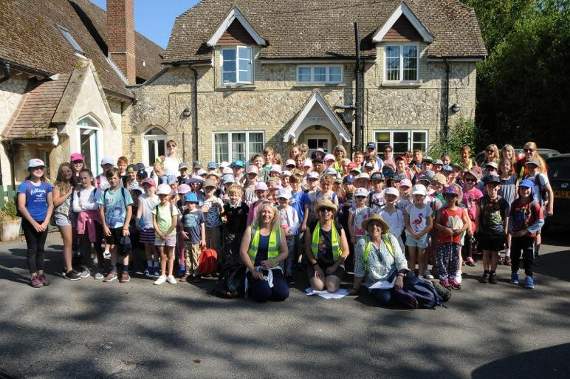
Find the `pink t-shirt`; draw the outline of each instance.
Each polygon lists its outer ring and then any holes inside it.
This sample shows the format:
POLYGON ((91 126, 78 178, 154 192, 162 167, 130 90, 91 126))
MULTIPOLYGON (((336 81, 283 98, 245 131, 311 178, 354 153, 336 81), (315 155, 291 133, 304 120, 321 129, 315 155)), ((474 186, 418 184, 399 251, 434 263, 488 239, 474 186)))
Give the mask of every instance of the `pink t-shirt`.
POLYGON ((478 209, 477 205, 479 204, 480 200, 483 196, 482 192, 478 188, 474 187, 468 191, 463 190, 463 203, 467 209, 469 217, 472 222, 472 233, 476 233, 478 222, 478 209))

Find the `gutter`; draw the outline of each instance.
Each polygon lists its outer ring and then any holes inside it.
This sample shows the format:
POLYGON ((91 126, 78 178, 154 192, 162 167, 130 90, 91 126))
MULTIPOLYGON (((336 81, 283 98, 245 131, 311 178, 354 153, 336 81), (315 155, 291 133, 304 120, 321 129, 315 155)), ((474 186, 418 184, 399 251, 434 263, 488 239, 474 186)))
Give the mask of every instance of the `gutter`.
POLYGON ((191 65, 189 67, 193 74, 192 89, 192 131, 193 137, 192 141, 193 147, 192 155, 193 161, 198 161, 198 133, 199 129, 198 124, 198 94, 197 90, 198 74, 197 70, 191 65))

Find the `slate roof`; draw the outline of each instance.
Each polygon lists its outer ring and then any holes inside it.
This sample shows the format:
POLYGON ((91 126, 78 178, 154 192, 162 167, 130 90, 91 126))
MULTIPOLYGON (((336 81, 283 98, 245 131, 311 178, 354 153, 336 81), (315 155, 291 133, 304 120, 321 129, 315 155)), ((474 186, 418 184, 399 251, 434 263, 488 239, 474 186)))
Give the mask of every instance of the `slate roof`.
MULTIPOLYGON (((3 0, 0 4, 0 59, 51 75, 59 73, 70 73, 77 65, 78 58, 72 46, 67 42, 58 28, 58 24, 69 30, 88 58, 92 60, 104 88, 125 96, 132 96, 131 92, 125 88, 125 84, 107 60, 104 41, 105 33, 105 12, 86 0, 3 0)), ((149 78, 159 70, 160 48, 142 36, 137 34, 137 53, 141 53, 136 63, 142 63, 143 56, 146 61, 146 67, 142 67, 139 76, 149 78)))
POLYGON ((48 138, 52 137, 57 130, 51 126, 51 122, 71 76, 69 73, 65 75, 60 75, 54 80, 50 80, 44 82, 25 94, 18 107, 4 131, 2 136, 6 139, 27 139, 48 138))
MULTIPOLYGON (((381 27, 401 2, 400 0, 204 0, 177 17, 164 57, 164 63, 204 60, 209 59, 211 50, 205 44, 232 8, 236 5, 258 33, 268 41, 268 46, 261 49, 260 58, 270 59, 289 58, 316 58, 355 57, 353 22, 358 22, 363 55, 374 56, 374 51, 371 39, 375 31, 381 27)), ((428 56, 433 58, 450 57, 484 57, 486 53, 479 26, 474 10, 456 0, 406 0, 405 2, 434 36, 434 41, 428 47, 428 56)))

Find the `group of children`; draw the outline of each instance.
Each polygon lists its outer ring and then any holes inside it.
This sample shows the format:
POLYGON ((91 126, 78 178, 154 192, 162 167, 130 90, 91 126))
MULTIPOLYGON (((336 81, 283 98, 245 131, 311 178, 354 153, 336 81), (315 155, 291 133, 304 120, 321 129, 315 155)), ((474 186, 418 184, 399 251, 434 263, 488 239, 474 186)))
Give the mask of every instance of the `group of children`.
POLYGON ((31 285, 37 288, 50 284, 43 272, 43 250, 48 224, 53 217, 64 238, 64 250, 75 251, 73 258, 66 256, 64 277, 74 281, 91 276, 106 282, 128 282, 135 265, 157 285, 200 280, 200 253, 206 248, 217 251, 219 272, 240 264, 240 242, 246 227, 252 223, 259 205, 267 201, 274 202, 286 238, 289 255, 283 267, 286 278, 292 282, 303 261, 302 234, 316 222, 316 203, 327 198, 338 206, 337 220, 349 234, 351 254, 346 262, 347 271, 351 271, 354 259, 353 246, 367 234, 361 223, 372 214, 380 214, 406 252, 409 268, 427 279, 439 278, 443 287, 461 289, 461 265, 474 265, 473 252, 478 249, 483 254, 481 283, 497 283, 496 271, 500 252, 506 253, 501 262, 511 265, 511 282, 517 284, 521 255, 526 275, 524 287, 534 288, 533 261, 540 244, 540 233, 545 213, 552 214, 553 199, 543 163, 534 148, 525 159, 518 159, 511 146, 500 151, 492 144, 486 150, 485 162, 479 167, 471 158, 468 146, 462 149, 462 161, 454 165, 447 156, 434 160, 417 151, 393 157, 391 146, 386 146, 382 160, 375 143, 369 143, 366 152, 356 152, 350 161, 343 146, 337 146, 331 155, 317 149, 309 158, 306 146, 294 146, 284 162, 271 147, 252 157, 248 164, 240 160, 219 165, 211 161, 204 170, 198 161, 191 166, 179 161, 177 176, 172 173, 177 162, 173 153, 161 160, 169 167, 166 173, 158 163, 150 173, 142 164, 132 165, 122 156, 117 163, 108 157, 101 160, 102 173, 96 177, 84 166, 82 154, 74 153, 69 163, 61 164, 54 187, 45 178, 45 164, 39 159, 29 160, 29 176, 19 187, 18 208, 23 218, 23 228, 28 246, 28 263, 32 274, 31 285))

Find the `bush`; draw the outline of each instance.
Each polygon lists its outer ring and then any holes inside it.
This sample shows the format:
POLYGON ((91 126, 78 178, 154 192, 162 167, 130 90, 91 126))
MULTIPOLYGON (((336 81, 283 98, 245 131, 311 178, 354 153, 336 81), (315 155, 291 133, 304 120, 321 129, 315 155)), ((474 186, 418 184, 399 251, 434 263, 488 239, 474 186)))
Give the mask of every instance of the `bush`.
POLYGON ((18 218, 17 212, 17 208, 15 202, 12 200, 8 200, 10 201, 5 202, 4 206, 0 209, 0 220, 4 221, 13 220, 18 218))
POLYGON ((460 118, 455 124, 449 128, 448 137, 446 142, 444 136, 440 136, 435 142, 430 145, 429 153, 434 159, 438 159, 444 154, 449 154, 452 162, 459 162, 461 148, 465 145, 471 146, 472 152, 475 152, 477 137, 477 130, 473 120, 469 119, 460 118))

